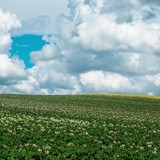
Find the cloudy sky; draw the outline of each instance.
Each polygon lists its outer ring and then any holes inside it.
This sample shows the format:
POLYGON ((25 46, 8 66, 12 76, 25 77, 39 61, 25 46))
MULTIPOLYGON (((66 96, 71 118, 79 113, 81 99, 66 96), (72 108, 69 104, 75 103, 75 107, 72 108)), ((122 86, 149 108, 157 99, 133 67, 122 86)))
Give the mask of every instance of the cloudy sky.
POLYGON ((68 94, 91 93, 130 93, 139 94, 160 95, 160 0, 122 0, 120 1, 114 0, 31 0, 26 1, 20 0, 0 0, 0 93, 40 94, 68 94))

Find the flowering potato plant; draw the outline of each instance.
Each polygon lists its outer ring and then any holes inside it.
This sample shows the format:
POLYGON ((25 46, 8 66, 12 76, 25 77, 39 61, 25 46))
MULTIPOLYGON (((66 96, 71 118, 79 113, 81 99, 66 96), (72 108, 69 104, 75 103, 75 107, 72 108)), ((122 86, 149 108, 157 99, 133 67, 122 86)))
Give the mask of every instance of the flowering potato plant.
POLYGON ((113 160, 121 160, 125 159, 142 160, 160 159, 160 99, 156 97, 111 95, 99 95, 49 96, 38 96, 16 95, 0 95, 0 159, 8 160, 27 159, 38 160, 42 159, 49 160, 58 160, 65 159, 72 160, 81 159, 86 160, 91 159, 104 160, 102 159, 113 160))

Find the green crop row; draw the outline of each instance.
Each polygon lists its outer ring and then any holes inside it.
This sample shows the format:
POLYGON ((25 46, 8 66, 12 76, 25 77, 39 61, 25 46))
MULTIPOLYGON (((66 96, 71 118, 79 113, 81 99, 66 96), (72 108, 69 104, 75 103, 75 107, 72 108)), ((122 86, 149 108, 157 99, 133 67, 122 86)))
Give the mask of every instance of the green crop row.
POLYGON ((160 99, 156 98, 132 96, 108 95, 97 95, 51 96, 39 96, 17 95, 0 95, 0 160, 19 160, 31 159, 40 160, 62 160, 66 159, 70 160, 95 160, 93 159, 102 160, 153 160, 151 159, 160 160, 160 99))

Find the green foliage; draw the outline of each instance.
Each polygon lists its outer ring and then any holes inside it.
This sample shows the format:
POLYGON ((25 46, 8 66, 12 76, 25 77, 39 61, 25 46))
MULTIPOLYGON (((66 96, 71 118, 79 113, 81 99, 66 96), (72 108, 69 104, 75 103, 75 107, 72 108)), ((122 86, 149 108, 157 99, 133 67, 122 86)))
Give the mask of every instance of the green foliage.
POLYGON ((59 160, 63 159, 74 160, 86 160, 90 159, 109 160, 121 160, 125 159, 130 160, 141 160, 160 159, 160 99, 156 98, 132 96, 94 95, 55 96, 38 96, 16 95, 0 95, 0 159, 17 160, 27 159, 30 160, 48 160, 59 160))

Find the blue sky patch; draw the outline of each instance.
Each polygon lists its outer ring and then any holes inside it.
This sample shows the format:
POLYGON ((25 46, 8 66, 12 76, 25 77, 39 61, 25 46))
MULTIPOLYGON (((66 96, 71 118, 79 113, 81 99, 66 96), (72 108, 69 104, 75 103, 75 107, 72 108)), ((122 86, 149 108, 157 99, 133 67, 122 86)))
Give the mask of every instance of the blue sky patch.
POLYGON ((46 42, 41 38, 44 36, 38 35, 21 35, 23 36, 12 37, 12 41, 13 40, 11 51, 10 49, 11 56, 17 55, 21 60, 23 60, 26 66, 26 68, 30 68, 33 67, 34 64, 30 61, 30 53, 33 51, 37 51, 41 49, 47 42, 46 42))

